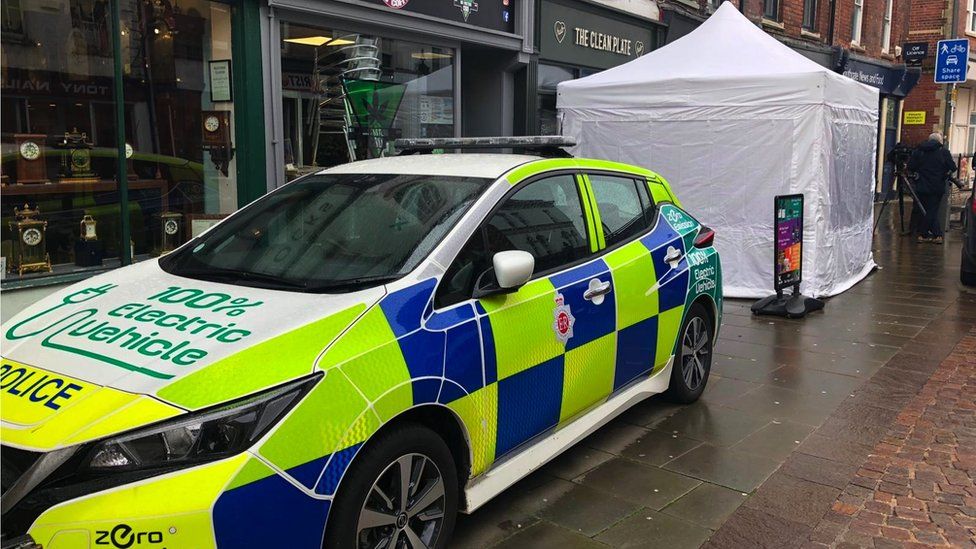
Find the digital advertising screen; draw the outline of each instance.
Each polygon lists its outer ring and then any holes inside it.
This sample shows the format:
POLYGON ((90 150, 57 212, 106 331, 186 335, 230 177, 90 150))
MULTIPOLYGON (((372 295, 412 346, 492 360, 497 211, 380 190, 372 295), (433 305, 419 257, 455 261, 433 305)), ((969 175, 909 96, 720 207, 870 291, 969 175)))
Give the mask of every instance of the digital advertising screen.
POLYGON ((774 267, 775 279, 775 289, 780 290, 800 283, 802 279, 803 206, 803 194, 781 195, 775 197, 775 219, 774 223, 775 237, 775 263, 774 267))

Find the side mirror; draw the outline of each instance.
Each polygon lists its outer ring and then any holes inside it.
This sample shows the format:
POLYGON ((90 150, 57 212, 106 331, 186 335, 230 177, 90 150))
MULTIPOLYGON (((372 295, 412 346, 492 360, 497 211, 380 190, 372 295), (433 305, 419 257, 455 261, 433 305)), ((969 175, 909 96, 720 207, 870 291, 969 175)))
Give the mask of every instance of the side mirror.
POLYGON ((503 289, 515 289, 528 282, 534 271, 534 257, 530 253, 520 250, 508 250, 495 253, 492 259, 495 277, 499 287, 503 289))

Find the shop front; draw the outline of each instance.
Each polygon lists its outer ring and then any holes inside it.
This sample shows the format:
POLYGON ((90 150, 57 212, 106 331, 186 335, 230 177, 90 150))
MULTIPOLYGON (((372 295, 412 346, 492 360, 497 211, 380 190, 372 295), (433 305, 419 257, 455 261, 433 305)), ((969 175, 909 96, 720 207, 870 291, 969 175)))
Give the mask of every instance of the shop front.
POLYGON ((876 197, 882 199, 894 190, 894 165, 887 160, 887 153, 901 140, 903 101, 919 80, 921 70, 903 65, 890 64, 879 61, 848 57, 835 51, 835 66, 846 76, 864 84, 877 88, 879 92, 879 113, 878 144, 876 155, 876 197))
MULTIPOLYGON (((117 21, 107 0, 2 0, 0 147, 2 152, 1 219, 4 289, 79 279, 104 269, 166 253, 252 198, 256 178, 248 178, 240 163, 243 156, 253 162, 255 155, 237 141, 241 132, 254 132, 253 118, 239 115, 245 100, 254 96, 241 90, 240 76, 248 71, 236 27, 250 2, 226 3, 208 0, 122 0, 117 21)), ((255 152, 262 163, 263 148, 255 152)))
POLYGON ((528 18, 521 0, 498 0, 494 2, 414 0, 357 1, 271 0, 269 33, 274 45, 268 80, 273 83, 268 106, 275 135, 268 153, 278 160, 269 176, 269 187, 280 185, 304 173, 346 162, 394 154, 393 143, 397 138, 446 137, 465 135, 511 135, 516 103, 525 99, 524 89, 516 85, 519 74, 525 72, 530 57, 523 37, 528 18))
POLYGON ((662 23, 582 0, 542 0, 537 17, 539 21, 538 41, 539 53, 536 105, 539 133, 544 135, 559 134, 556 105, 556 89, 560 82, 583 77, 628 62, 662 45, 667 29, 662 23))

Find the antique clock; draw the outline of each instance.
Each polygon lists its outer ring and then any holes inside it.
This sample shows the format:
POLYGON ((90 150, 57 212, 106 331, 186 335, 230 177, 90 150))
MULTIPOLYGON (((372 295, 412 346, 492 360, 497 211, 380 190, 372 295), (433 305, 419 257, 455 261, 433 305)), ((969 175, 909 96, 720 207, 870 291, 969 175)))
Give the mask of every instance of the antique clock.
POLYGON ((85 267, 99 266, 103 264, 104 248, 103 243, 98 240, 97 229, 97 222, 91 214, 84 214, 79 224, 80 229, 79 238, 75 242, 74 250, 75 252, 75 265, 85 267))
POLYGON ((27 272, 50 272, 52 269, 49 255, 46 251, 45 241, 47 222, 37 219, 40 213, 38 209, 31 209, 26 203, 22 209, 14 208, 15 221, 10 222, 10 229, 17 239, 13 242, 12 261, 9 267, 9 272, 16 272, 21 275, 27 272))
POLYGON ((66 151, 61 158, 61 166, 60 181, 64 183, 96 183, 100 180, 91 169, 91 143, 87 142, 87 133, 79 132, 76 127, 72 132, 65 133, 63 139, 58 145, 66 151))
POLYGON ((229 111, 202 111, 202 140, 203 148, 210 153, 210 158, 214 165, 224 176, 228 176, 229 161, 233 158, 234 153, 231 138, 230 115, 229 111))
POLYGON ((165 212, 160 215, 161 221, 161 255, 174 250, 182 243, 182 214, 175 212, 165 212))
POLYGON ((23 184, 48 183, 45 155, 42 148, 47 137, 42 134, 15 134, 14 138, 17 146, 16 183, 23 184))

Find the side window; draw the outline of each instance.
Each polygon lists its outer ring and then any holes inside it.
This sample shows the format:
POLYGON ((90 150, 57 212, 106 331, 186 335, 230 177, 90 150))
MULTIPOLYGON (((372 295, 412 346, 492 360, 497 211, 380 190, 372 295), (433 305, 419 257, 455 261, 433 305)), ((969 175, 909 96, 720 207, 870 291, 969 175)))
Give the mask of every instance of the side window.
POLYGON ((495 252, 518 249, 532 253, 535 258, 535 273, 550 271, 584 258, 590 254, 585 221, 575 176, 567 174, 547 178, 532 182, 509 197, 468 241, 445 274, 435 298, 435 306, 439 308, 471 298, 478 277, 491 267, 491 258, 495 252))
POLYGON ((653 220, 653 207, 649 200, 645 184, 633 178, 598 174, 588 174, 589 179, 597 205, 604 233, 605 243, 608 247, 628 239, 649 229, 653 220))
POLYGON ((484 226, 485 234, 489 255, 506 250, 521 250, 529 252, 535 257, 535 273, 546 272, 587 257, 590 253, 584 216, 575 176, 567 174, 550 177, 533 182, 518 191, 504 202, 484 226))

